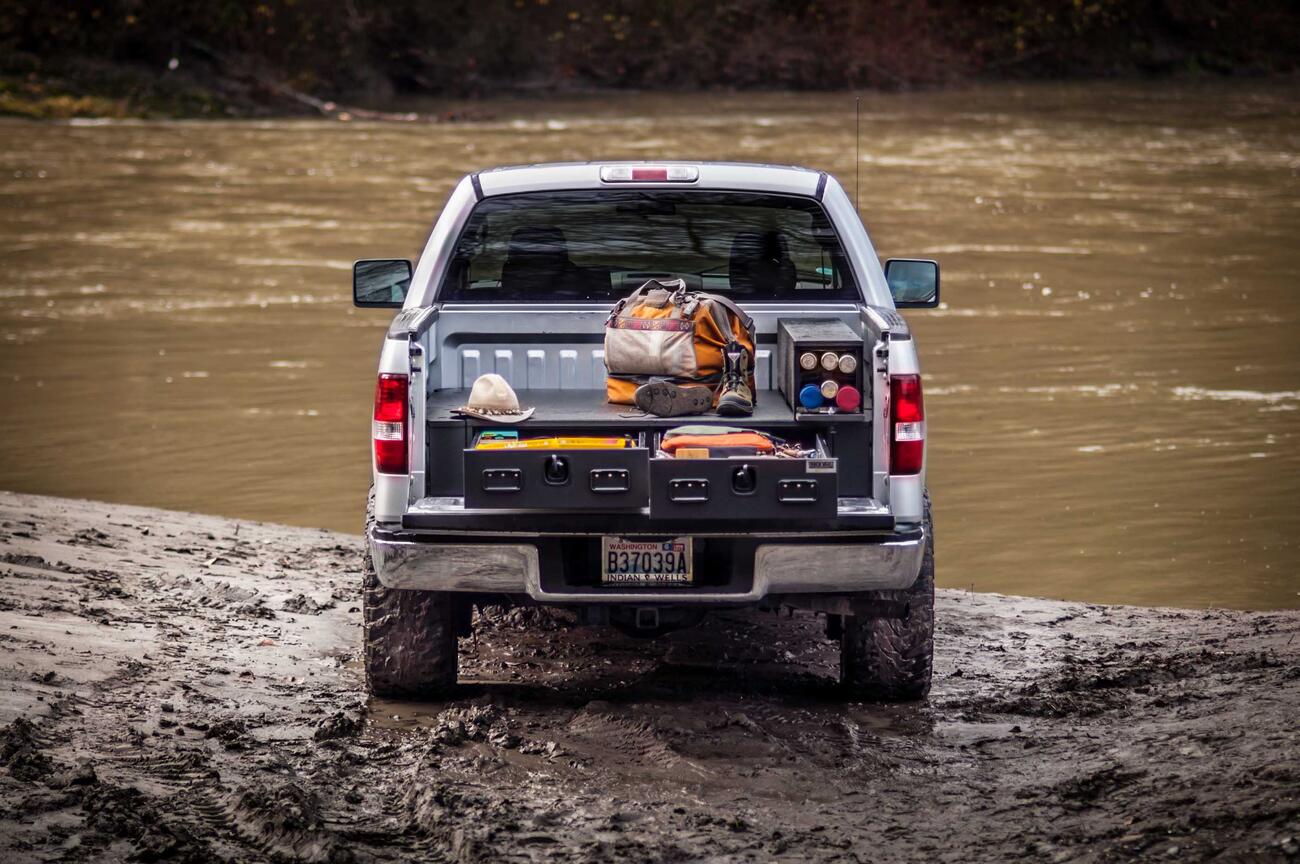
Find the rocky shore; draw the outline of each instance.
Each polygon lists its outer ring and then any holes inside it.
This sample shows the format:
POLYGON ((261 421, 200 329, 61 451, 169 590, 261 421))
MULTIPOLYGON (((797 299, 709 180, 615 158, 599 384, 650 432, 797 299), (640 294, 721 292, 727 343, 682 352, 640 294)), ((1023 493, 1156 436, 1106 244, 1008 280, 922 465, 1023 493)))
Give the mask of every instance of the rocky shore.
POLYGON ((561 612, 485 609, 461 647, 462 699, 433 705, 368 701, 359 667, 358 536, 125 506, 0 493, 0 859, 7 861, 604 861, 1133 860, 1292 860, 1300 845, 1300 611, 1256 613, 1101 606, 940 591, 935 689, 927 703, 909 706, 844 704, 833 685, 835 652, 815 617, 730 612, 704 627, 649 642, 576 626, 561 612))

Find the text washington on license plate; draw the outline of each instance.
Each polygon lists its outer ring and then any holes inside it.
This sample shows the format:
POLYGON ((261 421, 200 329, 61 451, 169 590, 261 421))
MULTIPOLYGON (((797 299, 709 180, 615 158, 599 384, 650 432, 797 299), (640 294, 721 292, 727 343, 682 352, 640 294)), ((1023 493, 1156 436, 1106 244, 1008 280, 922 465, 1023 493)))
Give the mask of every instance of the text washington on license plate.
POLYGON ((635 540, 607 536, 602 538, 601 583, 608 586, 647 587, 665 587, 688 586, 693 583, 692 539, 688 537, 654 540, 635 540))

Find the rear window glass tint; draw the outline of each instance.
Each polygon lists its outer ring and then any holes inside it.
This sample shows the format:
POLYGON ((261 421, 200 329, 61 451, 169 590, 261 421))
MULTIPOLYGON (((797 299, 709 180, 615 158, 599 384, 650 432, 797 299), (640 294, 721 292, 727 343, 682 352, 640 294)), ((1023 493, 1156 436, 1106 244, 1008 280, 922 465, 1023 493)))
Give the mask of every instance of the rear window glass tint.
POLYGON ((859 295, 842 248, 820 203, 806 197, 769 194, 672 190, 585 190, 520 194, 488 198, 477 205, 460 236, 437 299, 446 301, 613 302, 649 279, 683 278, 691 288, 724 294, 742 302, 858 300, 859 295))

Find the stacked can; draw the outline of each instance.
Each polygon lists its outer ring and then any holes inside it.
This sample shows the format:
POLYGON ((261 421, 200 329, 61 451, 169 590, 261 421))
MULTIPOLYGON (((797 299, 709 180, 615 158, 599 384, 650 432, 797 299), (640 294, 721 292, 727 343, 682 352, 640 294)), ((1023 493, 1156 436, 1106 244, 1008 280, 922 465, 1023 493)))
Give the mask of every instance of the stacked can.
MULTIPOLYGON (((826 378, 820 385, 808 384, 802 387, 799 393, 799 402, 806 409, 815 410, 832 401, 839 410, 848 412, 857 410, 861 404, 861 394, 857 388, 851 385, 841 385, 832 378, 826 378)), ((829 373, 838 372, 844 375, 850 375, 857 369, 858 363, 857 358, 850 354, 840 355, 828 350, 819 356, 812 352, 805 352, 798 358, 801 369, 810 372, 819 367, 829 373)))

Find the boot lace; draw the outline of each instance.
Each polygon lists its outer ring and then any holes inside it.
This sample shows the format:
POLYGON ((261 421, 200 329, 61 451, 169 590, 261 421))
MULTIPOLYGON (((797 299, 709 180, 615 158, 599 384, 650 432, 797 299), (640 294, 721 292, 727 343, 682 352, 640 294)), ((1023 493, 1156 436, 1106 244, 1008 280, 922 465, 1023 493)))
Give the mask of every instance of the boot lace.
POLYGON ((731 341, 724 347, 724 365, 722 383, 722 391, 736 389, 744 384, 744 375, 742 371, 742 359, 745 349, 741 344, 735 341, 731 341))

